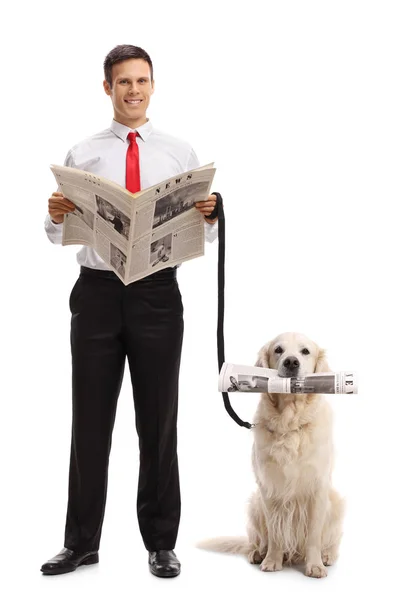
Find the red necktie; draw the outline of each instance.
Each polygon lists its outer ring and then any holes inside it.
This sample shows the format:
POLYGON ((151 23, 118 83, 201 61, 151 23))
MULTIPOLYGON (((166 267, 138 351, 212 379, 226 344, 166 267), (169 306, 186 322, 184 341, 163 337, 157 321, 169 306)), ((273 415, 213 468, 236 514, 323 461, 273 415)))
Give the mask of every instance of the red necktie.
POLYGON ((127 151, 126 160, 126 189, 133 193, 140 191, 141 187, 140 180, 139 153, 139 150, 136 139, 138 132, 130 132, 128 135, 128 139, 130 140, 130 144, 127 151))

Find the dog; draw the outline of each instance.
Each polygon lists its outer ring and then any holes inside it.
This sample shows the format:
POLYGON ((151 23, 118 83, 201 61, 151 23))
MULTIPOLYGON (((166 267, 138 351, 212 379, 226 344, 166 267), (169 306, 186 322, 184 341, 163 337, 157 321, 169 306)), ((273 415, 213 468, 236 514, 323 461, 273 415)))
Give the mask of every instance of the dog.
MULTIPOLYGON (((254 441, 252 451, 252 464, 258 489, 250 498, 248 514, 247 538, 234 538, 226 537, 206 540, 197 544, 198 548, 246 555, 251 564, 260 564, 261 570, 270 572, 282 570, 284 564, 294 564, 305 563, 305 575, 319 579, 327 575, 326 566, 332 565, 337 558, 341 539, 344 513, 344 501, 332 487, 331 478, 334 457, 332 437, 332 414, 330 406, 323 396, 316 394, 276 394, 262 393, 254 420, 254 441)), ((313 372, 330 372, 325 353, 318 345, 303 335, 295 333, 285 333, 263 346, 259 352, 256 366, 277 369, 279 377, 300 377, 313 372)))

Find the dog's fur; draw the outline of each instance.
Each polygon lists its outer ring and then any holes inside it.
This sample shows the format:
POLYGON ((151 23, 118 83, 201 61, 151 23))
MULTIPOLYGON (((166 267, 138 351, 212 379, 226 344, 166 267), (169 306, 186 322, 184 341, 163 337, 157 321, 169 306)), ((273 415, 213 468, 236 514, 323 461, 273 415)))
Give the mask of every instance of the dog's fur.
MULTIPOLYGON (((333 464, 332 419, 330 406, 323 396, 315 394, 273 394, 263 393, 255 416, 254 441, 252 455, 252 462, 258 488, 250 499, 248 519, 248 538, 216 538, 199 543, 198 547, 217 551, 246 554, 251 563, 259 563, 263 571, 280 571, 284 562, 291 563, 306 562, 306 575, 319 578, 328 575, 325 566, 332 565, 337 557, 341 537, 344 508, 343 500, 331 486, 331 476, 333 464)), ((279 336, 262 348, 258 356, 257 366, 277 369, 280 376, 302 376, 308 372, 330 372, 324 352, 313 342, 301 334, 287 333, 279 336)))

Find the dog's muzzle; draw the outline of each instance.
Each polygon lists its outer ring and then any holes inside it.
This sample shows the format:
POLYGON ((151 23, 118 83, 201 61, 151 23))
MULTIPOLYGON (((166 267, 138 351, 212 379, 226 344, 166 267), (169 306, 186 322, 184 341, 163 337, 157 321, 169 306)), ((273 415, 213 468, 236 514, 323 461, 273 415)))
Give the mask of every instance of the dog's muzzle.
POLYGON ((282 374, 283 376, 292 377, 296 376, 299 372, 300 364, 299 360, 295 357, 293 356, 289 356, 284 360, 282 365, 283 369, 282 368, 283 373, 282 374))

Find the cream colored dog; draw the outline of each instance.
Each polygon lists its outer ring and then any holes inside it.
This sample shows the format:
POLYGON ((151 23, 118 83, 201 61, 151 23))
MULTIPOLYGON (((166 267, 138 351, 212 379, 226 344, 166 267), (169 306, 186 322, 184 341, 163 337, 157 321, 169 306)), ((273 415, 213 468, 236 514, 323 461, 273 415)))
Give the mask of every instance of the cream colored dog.
MULTIPOLYGON (((318 578, 328 575, 325 566, 332 565, 337 557, 342 531, 344 503, 330 483, 333 464, 332 419, 330 406, 320 394, 273 394, 263 393, 255 417, 254 440, 252 456, 252 462, 258 488, 249 501, 248 538, 216 538, 199 543, 198 547, 217 551, 246 554, 251 563, 259 563, 263 571, 280 571, 284 562, 291 563, 306 562, 306 575, 318 578)), ((313 342, 301 334, 287 333, 279 336, 262 348, 258 356, 257 366, 277 369, 281 377, 300 377, 307 373, 330 371, 323 351, 313 342)))

